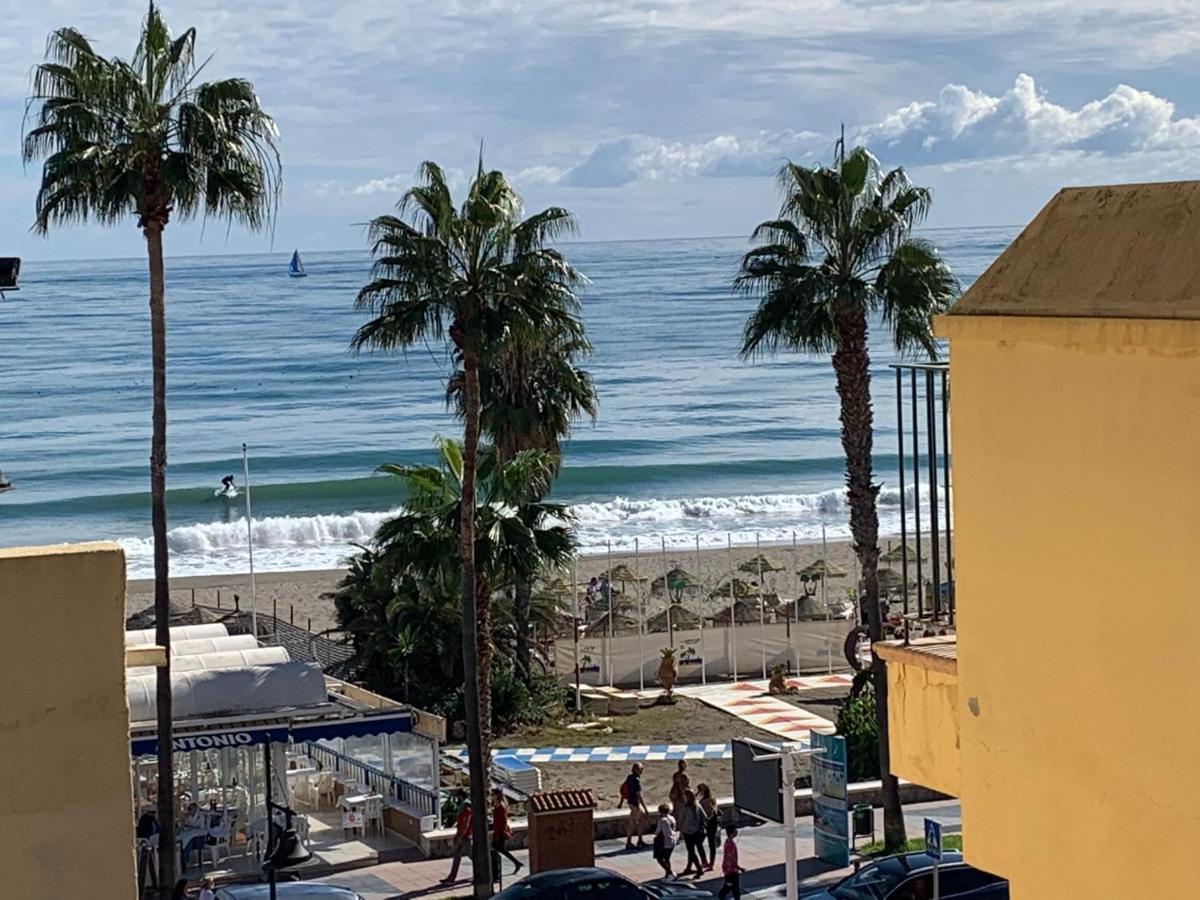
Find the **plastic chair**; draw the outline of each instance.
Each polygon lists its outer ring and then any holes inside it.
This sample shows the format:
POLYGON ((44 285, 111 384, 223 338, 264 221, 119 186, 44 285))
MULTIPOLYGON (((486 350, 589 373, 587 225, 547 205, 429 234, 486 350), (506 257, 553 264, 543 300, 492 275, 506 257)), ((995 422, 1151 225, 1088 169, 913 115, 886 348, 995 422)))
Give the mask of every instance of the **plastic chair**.
POLYGON ((372 797, 364 804, 362 804, 362 813, 366 818, 367 828, 373 830, 378 822, 379 834, 384 834, 383 811, 383 797, 372 797))
POLYGON ((321 772, 318 777, 317 784, 316 809, 320 810, 324 801, 327 799, 329 808, 333 808, 336 804, 336 778, 333 772, 321 772))

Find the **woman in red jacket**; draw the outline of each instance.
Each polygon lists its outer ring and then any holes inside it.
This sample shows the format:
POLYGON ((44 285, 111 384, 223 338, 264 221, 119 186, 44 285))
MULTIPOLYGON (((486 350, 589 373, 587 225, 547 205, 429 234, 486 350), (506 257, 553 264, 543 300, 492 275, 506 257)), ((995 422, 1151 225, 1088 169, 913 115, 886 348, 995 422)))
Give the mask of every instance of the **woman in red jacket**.
MULTIPOLYGON (((522 868, 522 863, 517 859, 506 848, 507 841, 512 835, 507 806, 501 789, 493 788, 491 793, 493 821, 492 826, 492 848, 494 854, 502 855, 511 861, 514 865, 514 874, 522 868)), ((495 874, 499 876, 499 870, 495 874)))

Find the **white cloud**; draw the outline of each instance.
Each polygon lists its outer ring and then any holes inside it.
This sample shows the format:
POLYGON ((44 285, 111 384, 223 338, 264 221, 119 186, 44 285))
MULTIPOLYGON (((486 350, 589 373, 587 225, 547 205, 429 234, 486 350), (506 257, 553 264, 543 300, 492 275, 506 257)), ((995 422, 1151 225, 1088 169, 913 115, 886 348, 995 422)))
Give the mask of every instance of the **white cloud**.
POLYGON ((411 176, 404 176, 398 174, 382 178, 373 179, 352 188, 351 193, 359 195, 366 195, 380 193, 401 193, 409 188, 412 184, 413 180, 411 176))
POLYGON ((713 177, 759 176, 772 174, 785 159, 809 156, 825 142, 825 138, 813 132, 782 130, 741 136, 725 133, 700 141, 674 141, 642 134, 629 135, 601 142, 581 162, 564 169, 544 169, 544 177, 557 170, 557 183, 571 187, 618 187, 638 180, 661 181, 694 176, 713 177))
POLYGON ((1080 151, 1105 155, 1120 155, 1200 147, 1200 117, 1177 117, 1172 101, 1122 83, 1103 97, 1085 103, 1074 109, 1051 102, 1030 75, 1020 74, 1010 89, 999 96, 990 96, 960 84, 945 85, 936 100, 909 103, 875 124, 862 128, 859 137, 882 154, 909 164, 959 161, 983 158, 1032 156, 1050 151, 1080 151))

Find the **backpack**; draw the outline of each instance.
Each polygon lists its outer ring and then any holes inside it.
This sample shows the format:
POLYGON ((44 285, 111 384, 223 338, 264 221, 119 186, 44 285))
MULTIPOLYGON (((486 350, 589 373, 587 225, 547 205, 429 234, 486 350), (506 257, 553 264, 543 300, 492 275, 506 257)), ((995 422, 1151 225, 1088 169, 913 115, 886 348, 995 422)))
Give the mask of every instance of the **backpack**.
POLYGON ((629 789, 628 778, 622 782, 619 788, 620 801, 624 803, 629 801, 629 789))

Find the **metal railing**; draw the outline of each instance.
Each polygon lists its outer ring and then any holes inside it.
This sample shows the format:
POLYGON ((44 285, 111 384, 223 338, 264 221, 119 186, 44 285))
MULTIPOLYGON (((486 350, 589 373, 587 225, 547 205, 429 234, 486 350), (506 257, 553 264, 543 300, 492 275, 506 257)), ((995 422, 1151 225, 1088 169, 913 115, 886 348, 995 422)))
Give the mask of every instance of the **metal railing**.
POLYGON ((950 392, 948 363, 943 362, 892 364, 895 375, 901 534, 900 560, 901 590, 907 643, 911 620, 926 621, 953 627, 955 622, 955 585, 951 509, 949 402, 950 392), (910 502, 906 485, 907 469, 911 463, 912 497, 910 502), (915 584, 910 584, 910 554, 916 571, 915 584), (922 474, 928 494, 922 498, 922 474), (910 412, 906 422, 906 406, 910 412))
POLYGON ((416 808, 424 815, 439 815, 439 799, 436 793, 386 772, 359 759, 339 752, 329 747, 313 742, 306 742, 307 753, 328 769, 336 770, 370 786, 372 790, 392 800, 416 808))

